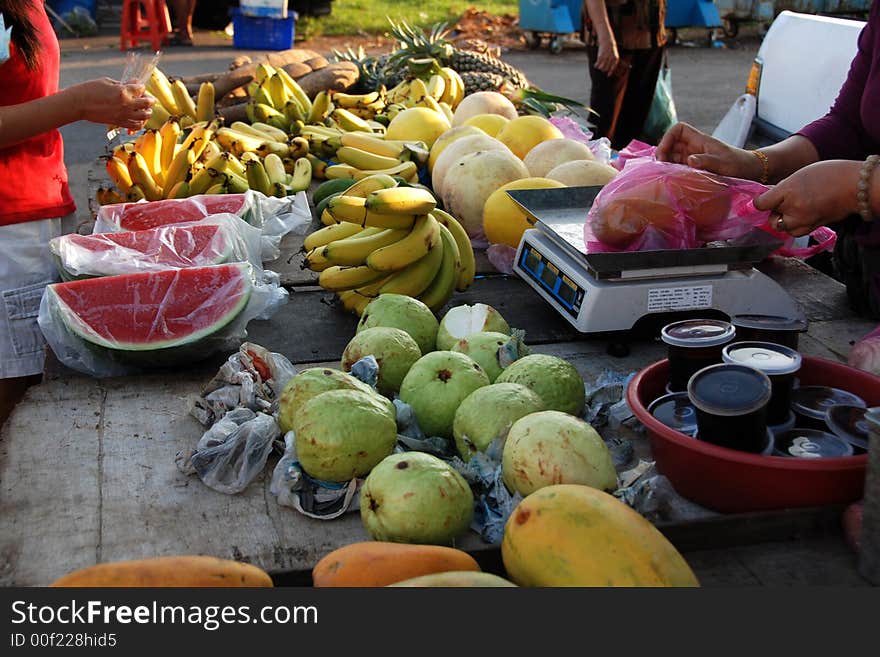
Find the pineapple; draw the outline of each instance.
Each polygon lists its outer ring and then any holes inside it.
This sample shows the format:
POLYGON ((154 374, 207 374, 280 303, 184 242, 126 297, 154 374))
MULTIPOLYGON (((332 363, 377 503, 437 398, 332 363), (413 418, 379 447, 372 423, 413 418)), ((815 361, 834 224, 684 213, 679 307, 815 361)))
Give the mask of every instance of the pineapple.
POLYGON ((499 76, 504 80, 508 80, 514 87, 527 88, 531 85, 523 73, 514 67, 488 54, 461 50, 454 50, 449 65, 461 74, 466 72, 487 73, 499 76))
POLYGON ((476 92, 485 91, 499 91, 505 85, 505 81, 503 77, 495 73, 474 71, 468 71, 460 73, 465 89, 465 94, 469 95, 476 92))

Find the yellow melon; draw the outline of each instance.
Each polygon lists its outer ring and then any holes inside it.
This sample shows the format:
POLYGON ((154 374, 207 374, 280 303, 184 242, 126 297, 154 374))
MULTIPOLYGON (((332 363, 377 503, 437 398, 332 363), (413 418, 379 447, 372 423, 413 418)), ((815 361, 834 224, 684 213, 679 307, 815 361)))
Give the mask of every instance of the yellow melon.
POLYGON ((565 138, 561 139, 552 139, 538 144, 529 151, 523 161, 532 176, 545 177, 549 171, 559 165, 570 161, 587 160, 595 160, 594 155, 588 146, 582 142, 570 139, 565 138))
POLYGON ((496 137, 510 148, 520 159, 524 159, 527 154, 534 146, 545 141, 565 138, 560 130, 547 119, 543 117, 534 115, 528 115, 515 118, 508 122, 496 137))
POLYGON ((456 108, 453 117, 452 126, 462 125, 468 119, 479 114, 499 114, 509 119, 517 118, 518 114, 515 106, 508 98, 499 92, 491 91, 480 91, 466 96, 456 108))
POLYGON ((432 187, 437 195, 443 195, 445 188, 445 179, 446 173, 453 163, 466 154, 480 150, 502 150, 510 154, 509 149, 499 141, 478 130, 478 134, 464 136, 448 145, 438 157, 432 170, 432 187))
POLYGON ((506 524, 502 544, 502 559, 509 578, 520 586, 568 587, 609 586, 663 586, 668 587, 699 586, 698 580, 684 558, 656 527, 634 510, 611 495, 590 486, 562 484, 545 487, 529 495, 517 505, 506 524))
POLYGON ((429 171, 433 171, 434 165, 437 159, 447 146, 461 138, 470 135, 476 135, 481 134, 481 130, 474 126, 469 126, 464 125, 451 128, 439 136, 435 141, 431 147, 428 162, 428 167, 429 171))
POLYGON ((495 137, 511 119, 499 114, 478 114, 466 120, 463 125, 470 126, 474 126, 482 130, 490 136, 495 137))
POLYGON ((451 127, 447 118, 442 114, 431 109, 420 107, 412 107, 401 111, 390 121, 385 133, 385 138, 391 140, 422 141, 430 148, 439 136, 445 132, 451 127))
POLYGON ((547 172, 546 177, 560 182, 568 186, 603 186, 612 180, 619 173, 615 168, 597 161, 589 160, 576 160, 560 164, 547 172))
POLYGON ((496 244, 506 244, 515 248, 519 245, 523 232, 527 229, 533 227, 533 221, 525 212, 506 192, 507 190, 526 189, 557 188, 566 186, 556 181, 540 177, 530 177, 510 182, 501 186, 490 195, 484 204, 483 213, 483 226, 485 235, 489 242, 496 244))

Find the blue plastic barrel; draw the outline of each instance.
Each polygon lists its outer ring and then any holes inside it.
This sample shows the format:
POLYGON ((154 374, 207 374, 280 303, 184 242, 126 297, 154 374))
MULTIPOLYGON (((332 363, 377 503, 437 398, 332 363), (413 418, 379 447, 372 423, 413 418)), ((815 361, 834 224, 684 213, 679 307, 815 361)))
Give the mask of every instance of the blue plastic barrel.
POLYGON ((76 7, 81 7, 86 10, 93 19, 96 19, 97 5, 97 0, 48 0, 47 4, 60 16, 63 16, 71 11, 76 7))

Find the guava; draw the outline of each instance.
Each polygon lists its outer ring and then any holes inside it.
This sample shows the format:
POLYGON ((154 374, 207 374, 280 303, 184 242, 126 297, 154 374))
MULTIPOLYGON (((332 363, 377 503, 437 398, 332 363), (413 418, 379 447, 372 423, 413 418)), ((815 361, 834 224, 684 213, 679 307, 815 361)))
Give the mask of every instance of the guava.
POLYGON ((397 442, 397 427, 395 417, 379 399, 377 395, 355 390, 335 390, 318 394, 303 405, 294 422, 295 442, 298 460, 307 474, 322 481, 342 482, 365 475, 383 459, 392 453, 397 442))
POLYGON ((502 478, 508 489, 526 496, 543 487, 558 484, 579 484, 610 492, 617 488, 617 476, 610 452, 603 440, 592 426, 581 419, 565 413, 550 410, 529 414, 516 421, 510 429, 504 445, 502 461, 502 478))
POLYGON ((411 367, 421 356, 420 348, 413 338, 403 330, 390 327, 372 327, 357 333, 345 348, 341 360, 343 370, 349 372, 354 364, 362 358, 371 355, 376 359, 379 369, 377 388, 383 395, 390 396, 398 391, 404 377, 411 367))
POLYGON ((484 332, 497 332, 509 335, 511 331, 510 327, 498 311, 489 305, 481 303, 470 305, 463 305, 452 308, 446 313, 440 322, 436 338, 437 349, 444 350, 450 350, 456 342, 475 333, 484 332))
POLYGON ((303 370, 289 380, 281 394, 277 418, 280 429, 284 433, 293 429, 296 416, 303 405, 316 395, 327 391, 344 389, 357 390, 374 395, 393 412, 393 405, 370 386, 350 374, 336 369, 319 367, 303 370))
POLYGON ((465 337, 455 343, 451 350, 468 355, 480 365, 489 377, 490 383, 494 382, 506 366, 513 361, 530 353, 528 348, 520 338, 493 331, 485 331, 465 337))
POLYGON ((504 439, 513 423, 525 416, 545 409, 544 403, 536 393, 522 385, 514 383, 496 383, 476 390, 463 400, 455 414, 453 426, 453 432, 457 450, 466 463, 478 452, 484 452, 495 439, 504 439))
POLYGON ((381 294, 366 306, 357 326, 357 333, 365 329, 380 326, 396 328, 406 331, 418 344, 422 355, 426 354, 434 350, 438 328, 438 320, 427 305, 415 298, 398 294, 381 294))
POLYGON ((436 351, 423 356, 412 366, 402 382, 399 396, 401 400, 411 406, 419 426, 427 436, 453 437, 453 424, 455 413, 462 401, 475 390, 489 384, 488 376, 476 362, 466 355, 450 351, 436 351))
POLYGON ((421 452, 408 452, 389 455, 377 465, 365 480, 360 496, 360 511, 363 524, 367 532, 374 540, 404 543, 449 545, 469 528, 473 515, 474 498, 471 490, 464 478, 448 464, 433 455, 421 452))
POLYGON ((585 399, 584 381, 574 366, 559 357, 541 354, 532 354, 519 359, 507 367, 496 379, 496 383, 511 382, 523 384, 537 393, 543 400, 548 409, 579 416, 583 414, 585 399))

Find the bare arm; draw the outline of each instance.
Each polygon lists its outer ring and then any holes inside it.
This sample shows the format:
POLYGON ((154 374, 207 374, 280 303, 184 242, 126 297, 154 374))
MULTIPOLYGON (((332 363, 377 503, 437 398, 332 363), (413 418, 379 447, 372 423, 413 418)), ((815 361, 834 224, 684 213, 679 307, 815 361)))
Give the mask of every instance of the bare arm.
POLYGON ((610 23, 606 6, 604 0, 585 0, 587 12, 595 30, 598 42, 598 53, 595 67, 607 75, 611 75, 618 64, 619 58, 616 41, 610 23))
POLYGON ((126 85, 105 78, 74 85, 55 94, 16 105, 0 106, 0 150, 41 134, 79 120, 85 120, 135 130, 139 129, 149 117, 154 99, 145 95, 142 85, 126 85))

